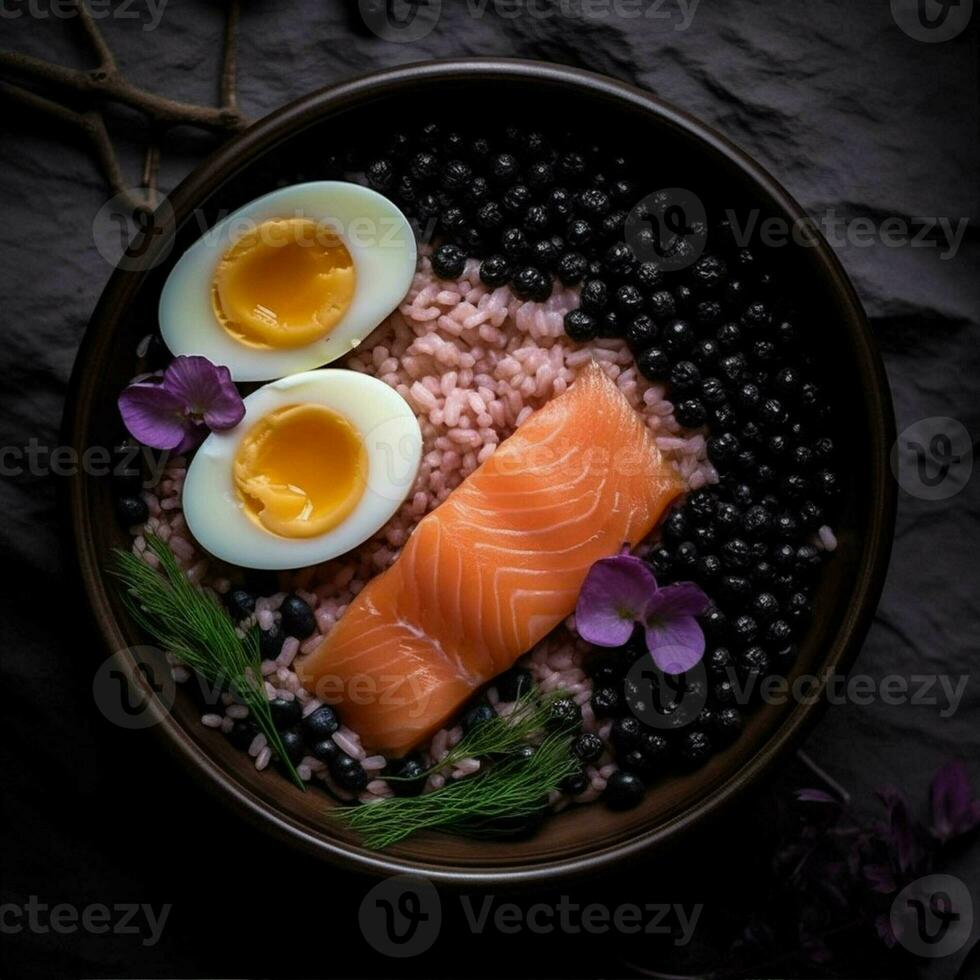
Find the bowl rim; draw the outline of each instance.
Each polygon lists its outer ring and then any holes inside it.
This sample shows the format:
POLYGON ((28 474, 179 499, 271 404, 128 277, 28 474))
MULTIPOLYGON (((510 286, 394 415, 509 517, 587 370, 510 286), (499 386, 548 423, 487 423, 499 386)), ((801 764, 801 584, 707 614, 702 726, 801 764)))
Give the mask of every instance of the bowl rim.
MULTIPOLYGON (((718 815, 746 793, 794 749, 827 708, 825 698, 794 706, 746 764, 730 773, 705 796, 679 811, 671 819, 626 841, 580 855, 542 861, 519 867, 467 866, 458 869, 351 846, 317 836, 222 771, 190 737, 181 724, 154 698, 148 703, 157 724, 150 726, 155 737, 214 795, 254 824, 301 850, 351 869, 378 875, 419 874, 446 886, 531 885, 584 872, 604 871, 718 815)), ((517 59, 469 58, 419 62, 373 72, 316 90, 276 109, 224 144, 190 173, 168 197, 179 226, 196 202, 211 194, 248 162, 286 138, 314 123, 320 116, 418 82, 447 83, 457 80, 514 80, 568 87, 640 109, 702 144, 736 170, 774 206, 795 221, 805 219, 806 212, 772 175, 731 141, 690 114, 635 86, 592 72, 546 62, 517 59)), ((813 251, 840 305, 849 312, 844 328, 850 333, 861 373, 872 382, 864 396, 872 402, 872 516, 856 576, 856 585, 833 646, 822 666, 844 672, 849 671, 869 629, 885 581, 894 531, 897 491, 887 463, 896 432, 888 376, 860 301, 841 263, 819 232, 813 251)), ((62 424, 63 443, 82 451, 91 416, 91 400, 84 396, 98 383, 92 367, 105 355, 120 311, 129 303, 145 271, 116 269, 104 288, 80 344, 69 381, 62 424)), ((66 557, 83 582, 83 613, 95 625, 108 652, 125 650, 127 643, 112 609, 90 529, 88 482, 80 471, 62 483, 59 499, 63 521, 67 523, 66 557)))

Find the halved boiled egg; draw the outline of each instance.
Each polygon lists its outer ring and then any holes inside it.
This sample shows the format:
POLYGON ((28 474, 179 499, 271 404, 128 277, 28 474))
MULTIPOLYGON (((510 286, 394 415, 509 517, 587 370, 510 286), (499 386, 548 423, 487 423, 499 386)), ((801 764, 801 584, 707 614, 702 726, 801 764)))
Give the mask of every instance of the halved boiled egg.
POLYGON ((243 567, 279 570, 316 564, 345 553, 373 535, 392 517, 412 487, 421 460, 422 436, 414 411, 396 391, 374 377, 348 370, 325 369, 299 373, 266 385, 244 398, 246 416, 234 429, 212 433, 195 454, 185 479, 182 506, 189 529, 201 546, 221 559, 243 567))
POLYGON ((202 355, 229 368, 235 381, 253 381, 277 378, 325 364, 353 350, 397 305, 409 289, 416 267, 416 241, 407 219, 393 203, 373 190, 347 182, 325 181, 292 185, 260 197, 219 221, 184 253, 166 280, 158 307, 162 338, 174 355, 202 355))

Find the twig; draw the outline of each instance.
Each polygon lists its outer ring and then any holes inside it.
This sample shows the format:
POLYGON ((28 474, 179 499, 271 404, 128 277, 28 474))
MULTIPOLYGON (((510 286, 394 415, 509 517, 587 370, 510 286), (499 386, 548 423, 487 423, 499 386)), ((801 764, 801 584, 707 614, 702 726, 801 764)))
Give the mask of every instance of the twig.
POLYGON ((84 122, 80 114, 26 89, 5 81, 0 87, 0 91, 6 101, 50 116, 69 126, 77 128, 84 128, 84 122))
POLYGON ((151 207, 155 207, 157 202, 157 187, 160 156, 160 146, 155 140, 151 140, 145 147, 141 184, 146 194, 147 203, 151 207))
POLYGON ((76 0, 76 5, 81 23, 99 59, 99 66, 104 72, 115 71, 117 67, 115 58, 100 29, 94 20, 89 9, 84 0, 76 0))
POLYGON ((131 84, 115 68, 87 70, 69 68, 27 55, 11 52, 0 52, 0 71, 23 79, 69 90, 84 97, 102 101, 114 101, 139 110, 156 122, 168 125, 186 124, 221 132, 233 132, 244 127, 245 121, 236 109, 223 107, 214 108, 198 106, 156 95, 131 84))
POLYGON ((93 69, 72 68, 20 53, 0 51, 0 77, 0 97, 35 112, 39 112, 84 135, 91 145, 107 183, 135 210, 156 206, 160 154, 160 138, 170 126, 189 125, 222 134, 230 134, 243 128, 248 123, 239 110, 236 96, 238 27, 240 16, 240 0, 228 0, 219 91, 221 104, 217 107, 200 106, 160 96, 132 84, 122 74, 110 48, 84 0, 74 0, 82 28, 100 63, 93 69), (145 147, 141 183, 142 195, 136 195, 127 186, 101 110, 106 102, 114 102, 139 110, 149 119, 153 132, 150 143, 145 147), (83 100, 84 108, 77 109, 24 86, 24 82, 37 84, 83 100))
POLYGON ((120 195, 134 211, 146 207, 146 202, 142 201, 127 188, 118 159, 101 114, 97 111, 76 112, 26 89, 5 82, 0 88, 0 92, 10 102, 51 117, 82 134, 92 147, 106 180, 115 195, 120 195))
POLYGON ((98 160, 114 194, 122 197, 133 212, 147 209, 147 202, 132 193, 126 182, 119 164, 117 155, 103 118, 100 112, 91 110, 83 114, 86 131, 93 146, 98 160))

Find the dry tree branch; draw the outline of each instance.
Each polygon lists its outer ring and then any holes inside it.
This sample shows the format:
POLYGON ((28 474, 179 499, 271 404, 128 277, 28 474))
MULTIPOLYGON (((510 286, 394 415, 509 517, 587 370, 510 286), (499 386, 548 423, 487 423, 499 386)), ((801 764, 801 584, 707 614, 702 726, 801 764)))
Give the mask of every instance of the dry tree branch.
POLYGON ((107 175, 110 185, 116 195, 121 195, 133 212, 153 207, 151 203, 138 196, 134 195, 127 185, 118 161, 118 157, 101 113, 91 110, 83 114, 86 128, 104 174, 107 175))
POLYGON ((99 67, 106 72, 117 70, 116 60, 101 31, 95 22, 89 9, 83 0, 77 0, 77 8, 81 23, 99 59, 99 67))
POLYGON ((160 148, 157 140, 152 140, 146 144, 144 156, 141 185, 145 192, 147 203, 152 209, 157 203, 157 185, 160 157, 160 148))
POLYGON ((168 125, 186 124, 221 132, 233 132, 242 128, 246 123, 236 108, 223 106, 215 108, 194 105, 151 93, 129 83, 116 68, 87 70, 70 68, 18 53, 0 51, 0 72, 26 80, 61 88, 81 96, 103 101, 113 101, 129 106, 142 112, 157 123, 168 125))
POLYGON ((26 89, 4 82, 0 87, 0 93, 7 100, 35 112, 44 114, 81 133, 89 143, 98 161, 107 182, 115 195, 120 195, 134 212, 146 208, 147 203, 128 189, 113 145, 100 112, 94 110, 76 112, 26 89))
POLYGON ((218 107, 201 106, 163 97, 131 84, 123 75, 110 48, 84 0, 75 0, 81 26, 100 63, 93 69, 76 69, 19 53, 0 51, 0 97, 33 111, 42 113, 85 136, 91 145, 107 183, 136 210, 155 206, 160 152, 158 137, 171 126, 188 125, 227 135, 243 128, 248 123, 238 109, 236 91, 239 0, 228 0, 227 6, 218 107), (143 195, 136 195, 127 186, 101 111, 107 101, 122 104, 142 112, 152 123, 153 137, 145 149, 141 184, 143 195), (88 106, 79 111, 25 87, 24 82, 37 84, 83 100, 88 106))
POLYGON ((70 126, 78 128, 84 128, 81 115, 63 106, 26 89, 14 85, 5 81, 0 88, 0 92, 7 101, 34 111, 42 113, 70 126))

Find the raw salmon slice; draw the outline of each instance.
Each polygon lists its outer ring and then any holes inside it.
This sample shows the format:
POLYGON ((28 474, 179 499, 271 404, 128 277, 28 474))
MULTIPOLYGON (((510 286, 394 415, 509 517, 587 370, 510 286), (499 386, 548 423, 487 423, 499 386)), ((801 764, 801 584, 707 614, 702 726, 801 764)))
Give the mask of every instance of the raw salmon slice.
POLYGON ((596 363, 591 363, 568 390, 537 411, 439 506, 419 523, 393 565, 365 587, 321 644, 298 664, 299 678, 312 693, 339 706, 345 723, 359 734, 366 748, 392 755, 403 754, 434 734, 479 687, 509 667, 571 613, 590 565, 645 537, 683 486, 674 466, 663 459, 643 419, 596 363))

